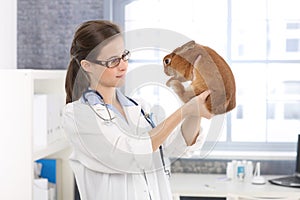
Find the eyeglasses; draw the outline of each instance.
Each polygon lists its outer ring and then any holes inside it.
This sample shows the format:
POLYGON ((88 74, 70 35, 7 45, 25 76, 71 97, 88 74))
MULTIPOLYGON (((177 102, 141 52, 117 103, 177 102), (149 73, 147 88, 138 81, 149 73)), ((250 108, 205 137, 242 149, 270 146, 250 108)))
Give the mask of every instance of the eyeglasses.
POLYGON ((125 50, 121 56, 122 57, 117 57, 110 59, 106 61, 102 61, 98 60, 90 61, 92 62, 108 68, 112 68, 116 67, 120 64, 121 58, 124 61, 128 61, 130 57, 131 53, 129 52, 131 51, 125 50))

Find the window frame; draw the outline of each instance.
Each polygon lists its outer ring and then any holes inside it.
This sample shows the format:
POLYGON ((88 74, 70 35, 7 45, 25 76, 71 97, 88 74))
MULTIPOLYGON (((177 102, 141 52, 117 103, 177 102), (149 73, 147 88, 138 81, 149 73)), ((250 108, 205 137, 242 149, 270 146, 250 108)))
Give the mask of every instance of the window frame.
MULTIPOLYGON (((226 134, 226 141, 218 141, 214 148, 215 151, 237 151, 241 152, 246 151, 255 152, 259 151, 266 152, 295 152, 297 147, 296 143, 297 137, 295 137, 295 142, 237 142, 233 142, 231 138, 231 117, 232 113, 227 113, 226 116, 227 127, 226 134)), ((228 5, 227 36, 228 43, 227 48, 227 61, 229 65, 236 64, 242 64, 244 63, 249 64, 253 64, 258 63, 266 65, 272 63, 295 63, 299 64, 300 60, 268 60, 267 58, 262 60, 248 60, 232 59, 231 51, 232 29, 231 12, 232 5, 231 7, 232 0, 227 0, 228 5)), ((125 6, 130 3, 138 0, 104 0, 105 4, 103 5, 108 5, 106 10, 110 10, 110 13, 105 15, 108 19, 112 20, 118 24, 122 27, 125 27, 125 18, 124 20, 125 12, 125 6)), ((267 30, 267 36, 269 33, 267 28, 267 30)))

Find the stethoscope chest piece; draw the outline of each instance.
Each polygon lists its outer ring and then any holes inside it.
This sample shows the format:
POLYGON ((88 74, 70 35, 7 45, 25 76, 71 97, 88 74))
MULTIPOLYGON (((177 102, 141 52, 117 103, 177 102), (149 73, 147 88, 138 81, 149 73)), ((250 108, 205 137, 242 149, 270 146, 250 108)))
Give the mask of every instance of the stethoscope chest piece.
POLYGON ((102 121, 104 122, 102 123, 106 126, 111 126, 112 124, 113 119, 109 120, 102 121))

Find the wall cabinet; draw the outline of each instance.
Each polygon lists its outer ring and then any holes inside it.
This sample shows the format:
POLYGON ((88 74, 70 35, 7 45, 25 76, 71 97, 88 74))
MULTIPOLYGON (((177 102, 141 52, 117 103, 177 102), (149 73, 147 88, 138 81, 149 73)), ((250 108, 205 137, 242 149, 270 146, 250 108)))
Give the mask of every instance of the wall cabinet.
POLYGON ((64 101, 64 88, 65 70, 29 70, 15 69, 11 70, 0 70, 0 90, 1 94, 0 101, 0 121, 1 125, 0 154, 0 199, 21 200, 33 200, 33 184, 34 172, 33 166, 34 161, 43 158, 59 159, 57 171, 57 199, 73 199, 74 180, 73 175, 67 160, 70 152, 70 148, 64 136, 63 129, 54 130, 59 137, 55 140, 45 146, 41 147, 35 146, 33 142, 34 138, 33 130, 34 124, 33 115, 34 103, 34 96, 37 94, 53 94, 62 96, 61 101, 64 101))

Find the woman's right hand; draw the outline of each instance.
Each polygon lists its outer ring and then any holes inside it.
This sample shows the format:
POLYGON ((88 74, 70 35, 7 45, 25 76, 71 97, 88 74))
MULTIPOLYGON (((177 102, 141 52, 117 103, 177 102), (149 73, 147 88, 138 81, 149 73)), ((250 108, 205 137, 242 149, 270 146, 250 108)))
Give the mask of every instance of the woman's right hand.
POLYGON ((208 89, 197 96, 194 97, 189 101, 183 105, 182 109, 182 113, 184 118, 188 116, 199 117, 203 117, 209 119, 213 117, 213 115, 207 108, 205 102, 207 98, 210 94, 211 93, 208 89))

